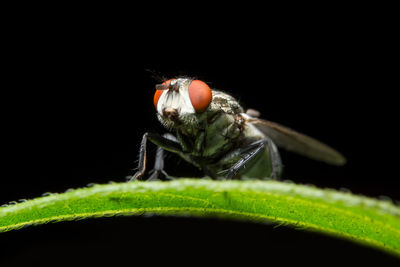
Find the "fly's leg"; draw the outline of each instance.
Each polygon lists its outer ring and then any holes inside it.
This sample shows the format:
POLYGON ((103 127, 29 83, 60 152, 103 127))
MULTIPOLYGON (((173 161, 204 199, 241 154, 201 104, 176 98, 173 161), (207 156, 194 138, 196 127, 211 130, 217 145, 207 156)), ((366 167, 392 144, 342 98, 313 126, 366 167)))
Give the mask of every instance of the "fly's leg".
POLYGON ((157 180, 160 178, 160 174, 162 174, 165 176, 167 176, 167 174, 164 170, 164 150, 160 147, 157 148, 157 149, 154 166, 153 170, 151 171, 151 175, 148 180, 148 181, 152 181, 157 180))
POLYGON ((147 159, 146 155, 147 139, 148 133, 145 133, 142 138, 141 144, 140 147, 139 154, 138 171, 128 180, 130 181, 139 180, 139 178, 141 178, 145 171, 146 167, 146 163, 147 159))
POLYGON ((264 143, 263 140, 261 140, 251 144, 247 147, 243 149, 240 154, 244 155, 239 159, 239 161, 234 164, 228 171, 226 178, 228 180, 232 179, 243 166, 249 161, 253 158, 264 149, 265 145, 265 141, 264 143))
POLYGON ((255 158, 258 154, 264 150, 265 146, 268 146, 268 150, 270 154, 271 163, 272 167, 271 178, 276 179, 278 178, 281 171, 281 166, 282 166, 280 157, 277 149, 275 145, 270 138, 264 138, 264 139, 251 143, 248 147, 242 148, 239 154, 243 155, 228 171, 226 179, 232 179, 237 173, 240 169, 244 167, 246 163, 255 158))
MULTIPOLYGON (((163 148, 159 146, 157 149, 154 166, 153 170, 151 171, 152 173, 148 180, 148 181, 152 181, 160 179, 161 174, 162 175, 167 178, 169 176, 168 175, 164 170, 164 150, 163 148)), ((179 143, 175 136, 174 136, 171 134, 167 133, 162 136, 164 137, 179 144, 179 143)))
MULTIPOLYGON (((140 180, 143 176, 145 172, 146 168, 147 154, 146 156, 147 144, 147 140, 149 140, 156 145, 163 148, 165 150, 179 154, 182 153, 180 144, 176 140, 171 140, 172 138, 165 137, 158 134, 150 133, 145 133, 142 138, 140 147, 139 156, 138 171, 133 175, 129 181, 140 180)), ((158 152, 159 156, 156 159, 155 165, 155 169, 161 172, 163 165, 163 152, 158 152)))

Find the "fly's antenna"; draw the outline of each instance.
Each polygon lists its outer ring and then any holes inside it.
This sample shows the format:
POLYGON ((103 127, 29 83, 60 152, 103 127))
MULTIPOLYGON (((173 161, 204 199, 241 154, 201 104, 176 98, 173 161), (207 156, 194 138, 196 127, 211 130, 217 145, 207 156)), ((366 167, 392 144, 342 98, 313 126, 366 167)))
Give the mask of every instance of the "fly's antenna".
POLYGON ((158 84, 157 83, 155 87, 156 89, 157 90, 165 90, 169 89, 171 85, 169 81, 168 83, 158 84))

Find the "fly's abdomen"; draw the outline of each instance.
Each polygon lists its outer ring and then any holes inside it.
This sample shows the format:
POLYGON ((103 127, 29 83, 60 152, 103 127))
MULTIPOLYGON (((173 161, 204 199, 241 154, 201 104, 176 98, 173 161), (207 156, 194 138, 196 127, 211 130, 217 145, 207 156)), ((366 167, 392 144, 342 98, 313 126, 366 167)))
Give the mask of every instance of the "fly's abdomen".
POLYGON ((240 178, 260 178, 258 179, 267 178, 271 178, 272 168, 272 164, 268 147, 265 147, 263 151, 252 160, 248 165, 243 168, 239 174, 240 178))
MULTIPOLYGON (((266 146, 263 151, 249 161, 235 174, 234 179, 253 178, 269 178, 272 172, 272 163, 269 156, 269 151, 266 146)), ((218 178, 225 179, 228 172, 232 167, 246 157, 246 154, 243 154, 241 149, 238 148, 231 151, 225 155, 216 162, 212 164, 206 165, 207 171, 206 173, 211 174, 213 178, 218 178)))

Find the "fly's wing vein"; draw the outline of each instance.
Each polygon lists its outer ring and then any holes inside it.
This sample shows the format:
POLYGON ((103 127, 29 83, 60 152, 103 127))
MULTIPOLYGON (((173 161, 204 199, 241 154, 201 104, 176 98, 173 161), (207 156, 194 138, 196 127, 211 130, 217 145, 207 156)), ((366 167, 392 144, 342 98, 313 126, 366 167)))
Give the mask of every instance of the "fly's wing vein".
POLYGON ((256 118, 247 118, 246 121, 253 124, 258 129, 270 138, 279 146, 288 150, 316 160, 322 161, 329 164, 336 165, 344 165, 346 162, 346 158, 337 151, 325 144, 315 139, 278 124, 273 122, 256 118))

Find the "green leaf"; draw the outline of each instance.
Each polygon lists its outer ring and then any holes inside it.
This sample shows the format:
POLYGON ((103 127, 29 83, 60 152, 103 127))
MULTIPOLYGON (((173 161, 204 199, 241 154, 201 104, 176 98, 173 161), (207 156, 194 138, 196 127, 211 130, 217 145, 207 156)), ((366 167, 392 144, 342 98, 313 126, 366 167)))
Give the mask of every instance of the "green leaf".
POLYGON ((55 194, 0 208, 0 233, 21 228, 30 225, 88 218, 121 215, 133 215, 147 213, 171 215, 211 216, 226 218, 236 218, 255 221, 265 221, 311 231, 315 231, 336 236, 381 249, 400 257, 400 208, 389 201, 383 201, 328 189, 319 189, 314 187, 276 181, 215 181, 203 179, 180 179, 168 182, 140 182, 108 184, 73 190, 62 194, 55 194))

